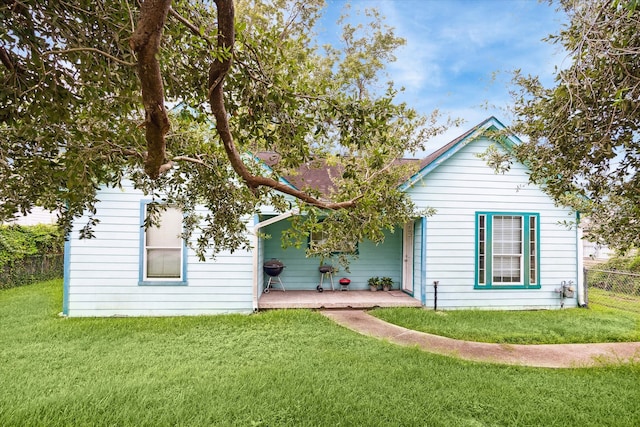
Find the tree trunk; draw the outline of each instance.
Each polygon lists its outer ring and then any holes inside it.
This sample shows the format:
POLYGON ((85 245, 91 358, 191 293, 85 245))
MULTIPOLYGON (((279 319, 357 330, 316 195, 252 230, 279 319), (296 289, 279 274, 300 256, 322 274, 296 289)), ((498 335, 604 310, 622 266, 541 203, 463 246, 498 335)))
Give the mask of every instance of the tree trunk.
POLYGON ((145 171, 153 180, 159 176, 162 165, 166 163, 166 143, 165 136, 170 128, 167 112, 164 103, 164 93, 160 65, 157 56, 167 15, 171 4, 171 0, 144 0, 141 6, 140 18, 130 41, 130 45, 136 54, 138 60, 137 69, 141 85, 143 102, 145 110, 145 136, 147 143, 147 155, 145 161, 145 171))

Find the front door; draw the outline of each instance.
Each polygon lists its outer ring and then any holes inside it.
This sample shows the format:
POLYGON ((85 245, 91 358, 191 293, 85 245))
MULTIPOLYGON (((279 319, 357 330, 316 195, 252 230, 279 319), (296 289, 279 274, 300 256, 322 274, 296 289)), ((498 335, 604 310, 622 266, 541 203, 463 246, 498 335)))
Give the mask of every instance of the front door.
POLYGON ((414 222, 410 222, 405 224, 403 232, 403 253, 402 257, 403 261, 402 278, 402 289, 406 292, 412 295, 414 291, 413 282, 413 267, 414 233, 414 222))

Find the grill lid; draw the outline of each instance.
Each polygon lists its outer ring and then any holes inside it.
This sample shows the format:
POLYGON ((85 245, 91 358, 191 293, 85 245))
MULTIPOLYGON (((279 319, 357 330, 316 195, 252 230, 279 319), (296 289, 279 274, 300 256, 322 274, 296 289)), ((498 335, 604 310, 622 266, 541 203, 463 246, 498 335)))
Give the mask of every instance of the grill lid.
POLYGON ((268 261, 267 261, 262 265, 266 268, 273 269, 281 268, 284 267, 284 264, 280 261, 274 258, 273 258, 268 261))

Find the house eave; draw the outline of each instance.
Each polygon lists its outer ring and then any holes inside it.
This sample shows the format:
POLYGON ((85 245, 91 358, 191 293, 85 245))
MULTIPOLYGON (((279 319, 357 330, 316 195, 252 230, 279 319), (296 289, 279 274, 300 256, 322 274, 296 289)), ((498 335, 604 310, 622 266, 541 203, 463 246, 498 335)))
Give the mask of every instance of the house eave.
MULTIPOLYGON (((398 187, 402 191, 406 191, 412 187, 426 176, 445 162, 469 143, 481 137, 492 133, 503 132, 506 130, 506 126, 497 119, 492 116, 476 126, 464 134, 443 147, 450 146, 436 157, 425 165, 416 173, 398 187)), ((511 151, 513 146, 521 142, 519 138, 514 134, 510 133, 509 135, 502 135, 498 138, 492 138, 508 151, 511 151)))

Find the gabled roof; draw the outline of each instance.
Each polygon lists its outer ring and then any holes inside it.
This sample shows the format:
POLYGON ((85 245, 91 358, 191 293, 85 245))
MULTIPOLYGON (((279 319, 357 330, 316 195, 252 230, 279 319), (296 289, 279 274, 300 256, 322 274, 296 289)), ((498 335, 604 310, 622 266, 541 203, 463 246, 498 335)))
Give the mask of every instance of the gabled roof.
MULTIPOLYGON (((399 165, 411 163, 418 163, 417 172, 404 182, 399 184, 399 188, 404 191, 411 187, 473 140, 489 132, 504 131, 506 128, 499 120, 492 116, 429 155, 423 159, 399 159, 395 162, 399 165)), ((296 174, 282 177, 281 180, 292 187, 298 189, 310 188, 316 190, 325 195, 330 194, 335 187, 332 178, 340 175, 344 172, 341 166, 329 166, 322 160, 314 160, 300 166, 296 174)), ((279 154, 272 152, 261 152, 254 155, 269 169, 280 160, 279 154)), ((508 136, 503 135, 495 140, 509 149, 512 145, 520 142, 516 136, 512 134, 508 136)))
MULTIPOLYGON (((297 174, 281 176, 280 180, 291 187, 300 190, 307 188, 317 190, 322 194, 330 194, 335 187, 332 178, 343 173, 343 168, 337 165, 333 166, 328 165, 322 160, 313 160, 299 166, 297 174)), ((282 159, 279 153, 266 151, 254 154, 269 170, 282 159)))
MULTIPOLYGON (((506 126, 492 116, 482 122, 460 136, 429 155, 421 161, 420 170, 399 187, 403 192, 422 179, 469 143, 482 136, 492 132, 505 132, 506 126)), ((506 135, 504 134, 495 140, 504 146, 508 151, 515 144, 520 143, 520 140, 513 134, 506 135)))
MULTIPOLYGON (((303 190, 307 188, 319 191, 322 195, 329 195, 335 188, 335 184, 332 178, 340 176, 344 171, 343 165, 327 165, 323 159, 316 159, 303 164, 299 167, 295 174, 279 177, 282 182, 296 189, 303 190)), ((254 156, 263 162, 266 168, 270 170, 273 165, 277 164, 280 159, 280 154, 273 152, 259 152, 254 156)), ((398 159, 393 163, 397 166, 412 163, 418 163, 420 159, 398 159)))

